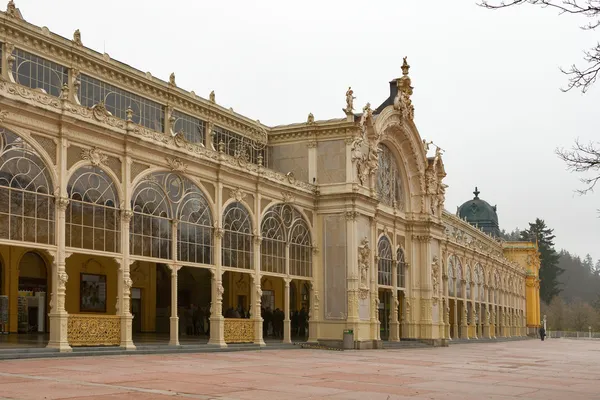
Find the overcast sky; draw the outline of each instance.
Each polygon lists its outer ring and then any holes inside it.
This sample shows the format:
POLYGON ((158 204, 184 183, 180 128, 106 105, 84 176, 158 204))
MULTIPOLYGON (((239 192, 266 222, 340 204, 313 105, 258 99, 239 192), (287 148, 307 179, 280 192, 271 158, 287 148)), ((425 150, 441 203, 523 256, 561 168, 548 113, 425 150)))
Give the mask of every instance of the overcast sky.
POLYGON ((166 80, 174 70, 178 86, 206 97, 215 89, 217 103, 271 126, 304 121, 310 111, 316 119, 343 118, 344 96, 348 85, 354 89, 356 110, 368 102, 377 107, 388 95, 388 82, 401 75, 402 56, 408 56, 414 89, 415 121, 422 137, 433 141, 447 151, 444 156, 448 186, 446 208, 455 213, 456 207, 473 197, 474 186, 478 186, 481 198, 498 206, 500 226, 507 230, 525 227, 538 216, 555 229, 557 249, 566 249, 583 257, 587 252, 598 260, 600 193, 580 196, 573 192, 581 186, 578 175, 568 172, 554 153, 555 147, 569 147, 577 137, 584 141, 598 139, 600 92, 600 82, 587 94, 559 91, 568 82, 558 68, 581 60, 583 50, 596 44, 597 33, 578 30, 581 20, 568 16, 558 16, 555 11, 527 6, 491 12, 477 7, 474 0, 332 1, 280 1, 129 0, 93 2, 78 0, 15 0, 26 20, 71 39, 74 30, 80 28, 84 45, 166 80))

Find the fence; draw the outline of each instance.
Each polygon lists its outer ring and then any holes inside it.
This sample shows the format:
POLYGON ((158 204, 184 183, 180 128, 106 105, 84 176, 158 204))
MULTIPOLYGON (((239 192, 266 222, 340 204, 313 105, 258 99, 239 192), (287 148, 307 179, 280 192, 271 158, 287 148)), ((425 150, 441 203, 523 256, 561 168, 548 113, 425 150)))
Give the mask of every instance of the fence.
POLYGON ((584 331, 579 332, 573 331, 554 331, 548 330, 546 333, 548 338, 562 338, 585 339, 600 339, 600 332, 584 331))

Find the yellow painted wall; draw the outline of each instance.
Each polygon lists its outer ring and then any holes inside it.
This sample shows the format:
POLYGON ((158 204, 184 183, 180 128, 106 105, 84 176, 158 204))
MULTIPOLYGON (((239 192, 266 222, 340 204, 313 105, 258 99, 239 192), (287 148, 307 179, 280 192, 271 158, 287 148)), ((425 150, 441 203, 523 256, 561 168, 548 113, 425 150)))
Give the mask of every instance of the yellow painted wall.
POLYGON ((116 315, 117 283, 117 272, 118 266, 113 259, 101 257, 93 257, 83 254, 74 254, 66 260, 66 271, 69 278, 67 284, 65 309, 70 314, 90 313, 80 311, 80 293, 81 273, 106 275, 106 312, 92 312, 92 314, 116 315))
POLYGON ((539 282, 540 257, 536 243, 520 242, 506 242, 504 250, 504 257, 517 263, 526 271, 526 312, 527 310, 526 321, 527 327, 534 328, 539 327, 541 318, 540 311, 539 282))
MULTIPOLYGON (((0 260, 2 264, 2 287, 0 290, 3 295, 9 295, 9 332, 14 333, 18 332, 18 309, 17 305, 19 278, 19 264, 24 254, 31 250, 41 256, 45 263, 46 267, 47 282, 46 305, 46 309, 49 310, 49 305, 50 297, 49 293, 51 289, 51 264, 46 254, 42 252, 23 247, 5 246, 0 246, 0 260)), ((48 320, 46 320, 46 328, 48 328, 48 320)))
POLYGON ((132 287, 141 289, 142 301, 142 319, 141 326, 142 332, 152 332, 156 331, 156 264, 154 263, 136 261, 130 268, 130 276, 133 283, 132 287))

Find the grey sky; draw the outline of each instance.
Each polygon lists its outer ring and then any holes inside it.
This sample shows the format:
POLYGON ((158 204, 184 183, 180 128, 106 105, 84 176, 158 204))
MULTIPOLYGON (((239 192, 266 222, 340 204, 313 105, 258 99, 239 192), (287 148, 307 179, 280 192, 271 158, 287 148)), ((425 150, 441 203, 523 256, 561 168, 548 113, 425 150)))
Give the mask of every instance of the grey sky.
POLYGON ((581 186, 578 175, 568 172, 554 153, 556 146, 569 147, 577 137, 585 141, 598 138, 597 106, 600 102, 600 82, 587 94, 560 92, 567 80, 557 67, 580 61, 583 50, 596 44, 597 35, 577 29, 581 20, 567 16, 559 17, 554 10, 524 7, 493 12, 476 7, 475 0, 333 1, 271 1, 138 0, 91 2, 79 0, 15 0, 26 20, 69 38, 75 29, 80 28, 84 45, 109 54, 113 58, 166 80, 174 70, 178 86, 206 97, 214 89, 218 103, 271 126, 304 121, 310 111, 319 119, 343 117, 344 93, 351 84, 356 97, 355 106, 359 110, 368 101, 375 107, 388 96, 388 81, 401 75, 402 56, 408 56, 414 89, 415 121, 422 137, 433 141, 447 151, 444 160, 448 175, 446 208, 454 213, 458 205, 471 198, 476 184, 483 199, 498 206, 501 227, 510 231, 540 217, 555 229, 557 249, 564 248, 583 257, 588 251, 596 259, 600 258, 598 243, 600 238, 599 193, 581 197, 573 192, 581 186))

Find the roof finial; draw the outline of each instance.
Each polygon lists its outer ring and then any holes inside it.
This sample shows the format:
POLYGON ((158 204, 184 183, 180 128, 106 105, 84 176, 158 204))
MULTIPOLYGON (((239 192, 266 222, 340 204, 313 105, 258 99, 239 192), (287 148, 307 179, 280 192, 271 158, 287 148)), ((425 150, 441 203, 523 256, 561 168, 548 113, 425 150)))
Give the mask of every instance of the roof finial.
POLYGON ((475 191, 472 193, 476 196, 475 197, 474 199, 478 199, 478 195, 480 194, 480 190, 479 192, 477 187, 475 187, 475 191))
POLYGON ((403 57, 403 63, 401 68, 404 76, 408 76, 409 71, 410 67, 410 66, 407 62, 407 56, 403 57))

